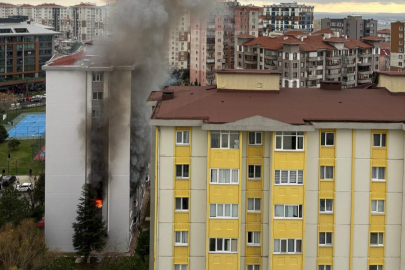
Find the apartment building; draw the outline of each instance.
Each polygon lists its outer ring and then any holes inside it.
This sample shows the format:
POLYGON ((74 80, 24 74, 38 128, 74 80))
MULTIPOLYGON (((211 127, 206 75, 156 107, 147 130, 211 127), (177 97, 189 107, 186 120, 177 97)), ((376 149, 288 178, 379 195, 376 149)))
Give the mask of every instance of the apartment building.
POLYGON ((405 23, 403 22, 398 21, 398 22, 391 23, 391 45, 390 66, 390 70, 393 71, 404 71, 405 69, 405 50, 404 39, 405 23))
POLYGON ((105 26, 106 16, 106 10, 93 4, 89 3, 81 3, 81 4, 70 7, 70 14, 72 22, 72 38, 83 42, 87 41, 91 41, 99 38, 104 35, 104 33, 106 30, 105 26))
POLYGON ((362 16, 353 15, 346 18, 340 19, 334 19, 326 18, 321 20, 321 25, 322 29, 330 29, 335 32, 338 32, 343 35, 346 35, 351 38, 360 39, 367 36, 373 36, 377 35, 377 27, 378 21, 373 19, 363 19, 362 16))
POLYGON ((190 82, 196 81, 202 85, 216 85, 214 69, 235 68, 235 37, 241 35, 247 35, 257 37, 263 35, 263 19, 262 21, 263 8, 250 5, 242 5, 236 1, 220 2, 216 4, 215 10, 206 20, 201 21, 192 16, 191 27, 190 58, 190 82))
POLYGON ((391 46, 390 42, 382 42, 380 45, 380 71, 390 71, 390 58, 391 50, 390 52, 391 46))
POLYGON ((361 40, 353 39, 346 36, 335 35, 329 30, 324 30, 311 34, 306 34, 296 31, 292 31, 282 36, 278 37, 238 38, 237 55, 237 68, 242 69, 277 70, 281 72, 281 86, 294 88, 301 87, 320 87, 321 81, 341 81, 346 88, 372 82, 372 73, 379 70, 380 52, 380 44, 383 39, 376 37, 366 37, 361 40))
POLYGON ((47 29, 43 25, 39 25, 22 19, 12 19, 0 19, 0 89, 22 89, 29 81, 35 85, 42 84, 45 80, 45 72, 41 69, 45 63, 52 58, 54 50, 54 36, 60 33, 47 29))
POLYGON ((17 6, 12 4, 0 2, 0 18, 8 18, 9 16, 13 16, 18 15, 18 13, 17 6))
POLYGON ((391 33, 390 29, 380 29, 382 30, 377 30, 377 36, 380 37, 384 38, 385 42, 390 42, 391 33))
POLYGON ((177 24, 170 30, 170 34, 168 48, 165 61, 170 70, 179 69, 187 69, 189 66, 189 60, 190 38, 190 10, 185 10, 179 18, 177 24))
POLYGON ((335 269, 396 270, 403 269, 405 236, 402 232, 405 213, 404 196, 405 95, 405 76, 397 72, 380 73, 377 87, 366 89, 311 89, 279 88, 280 73, 273 71, 222 70, 216 74, 217 87, 170 87, 150 95, 149 100, 155 107, 150 123, 155 132, 155 177, 151 187, 151 246, 150 269, 235 270, 335 269))
POLYGON ((52 27, 56 31, 63 33, 63 37, 69 39, 70 29, 70 22, 68 10, 68 7, 63 6, 50 3, 44 3, 30 8, 26 5, 22 5, 18 8, 20 13, 24 13, 30 14, 29 8, 31 9, 32 15, 25 15, 33 19, 37 23, 45 25, 52 27))
POLYGON ((296 30, 303 29, 307 31, 312 32, 314 25, 314 6, 307 6, 304 4, 299 4, 296 2, 291 3, 284 3, 269 5, 264 5, 264 13, 266 17, 264 21, 264 26, 267 32, 278 31, 283 31, 291 29, 296 30))
POLYGON ((73 230, 72 225, 77 216, 76 212, 84 183, 91 184, 97 193, 97 199, 101 201, 102 218, 107 222, 108 240, 104 252, 129 252, 133 231, 137 228, 146 185, 147 176, 138 167, 139 179, 131 162, 131 149, 136 141, 133 123, 133 110, 139 103, 134 102, 133 84, 134 66, 112 66, 105 63, 103 58, 86 51, 81 51, 75 54, 53 60, 44 67, 46 71, 47 96, 46 143, 47 151, 46 166, 45 209, 46 213, 45 236, 49 249, 58 249, 63 252, 75 252, 72 241, 73 230))

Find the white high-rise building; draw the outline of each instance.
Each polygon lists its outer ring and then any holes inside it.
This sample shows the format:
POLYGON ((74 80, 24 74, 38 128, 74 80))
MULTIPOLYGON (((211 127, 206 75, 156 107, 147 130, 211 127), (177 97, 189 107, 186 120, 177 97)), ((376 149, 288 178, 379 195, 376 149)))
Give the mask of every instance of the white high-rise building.
POLYGON ((106 30, 105 25, 107 14, 106 8, 97 6, 93 4, 89 3, 81 3, 81 4, 70 7, 70 17, 72 21, 72 37, 82 42, 95 40, 104 35, 106 30))
POLYGON ((0 18, 6 18, 10 16, 18 15, 17 6, 12 4, 6 3, 1 3, 0 1, 0 18))
POLYGON ((187 69, 189 61, 190 32, 190 10, 185 10, 183 14, 179 17, 176 25, 171 29, 168 47, 167 55, 165 60, 170 70, 177 69, 187 69))

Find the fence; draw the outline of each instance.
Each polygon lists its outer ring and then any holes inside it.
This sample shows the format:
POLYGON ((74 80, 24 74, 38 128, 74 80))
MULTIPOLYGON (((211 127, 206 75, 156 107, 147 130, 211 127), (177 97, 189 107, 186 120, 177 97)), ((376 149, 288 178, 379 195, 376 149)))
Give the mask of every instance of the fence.
POLYGON ((32 149, 32 159, 35 160, 41 160, 41 161, 45 160, 45 149, 46 133, 44 133, 40 136, 35 136, 35 139, 33 140, 32 149))
POLYGON ((11 121, 17 117, 22 113, 30 113, 41 112, 45 112, 45 110, 46 102, 44 101, 40 103, 29 103, 21 105, 17 107, 15 107, 5 113, 0 115, 0 123, 2 124, 6 124, 11 121))

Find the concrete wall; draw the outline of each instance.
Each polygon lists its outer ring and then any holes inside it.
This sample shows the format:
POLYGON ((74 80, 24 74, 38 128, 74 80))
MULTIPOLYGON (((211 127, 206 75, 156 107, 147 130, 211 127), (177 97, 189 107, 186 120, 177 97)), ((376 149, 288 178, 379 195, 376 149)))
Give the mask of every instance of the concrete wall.
POLYGON ((264 74, 260 75, 256 74, 223 74, 217 73, 217 89, 227 89, 250 90, 279 90, 279 75, 277 74, 272 75, 268 74, 264 74), (261 87, 257 87, 260 83, 261 87))

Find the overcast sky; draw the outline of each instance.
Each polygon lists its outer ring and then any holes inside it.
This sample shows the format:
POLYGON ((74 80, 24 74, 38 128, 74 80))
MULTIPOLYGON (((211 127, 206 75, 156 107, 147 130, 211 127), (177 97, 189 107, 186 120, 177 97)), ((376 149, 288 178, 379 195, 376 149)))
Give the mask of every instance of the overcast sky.
MULTIPOLYGON (((342 2, 338 0, 309 0, 312 2, 304 2, 308 5, 315 5, 315 12, 351 12, 355 13, 366 12, 373 12, 377 13, 382 12, 405 13, 405 0, 382 0, 378 2, 370 2, 370 0, 347 0, 347 2, 342 2)), ((28 3, 33 5, 40 4, 46 2, 53 2, 57 4, 64 5, 73 5, 78 4, 82 1, 68 0, 4 0, 1 2, 8 2, 13 4, 17 4, 28 3)), ((244 4, 249 4, 249 3, 261 6, 261 5, 270 4, 281 2, 293 2, 292 0, 286 1, 283 0, 279 1, 251 0, 238 0, 244 4)), ((103 5, 109 0, 91 0, 89 1, 98 5, 103 5)))

